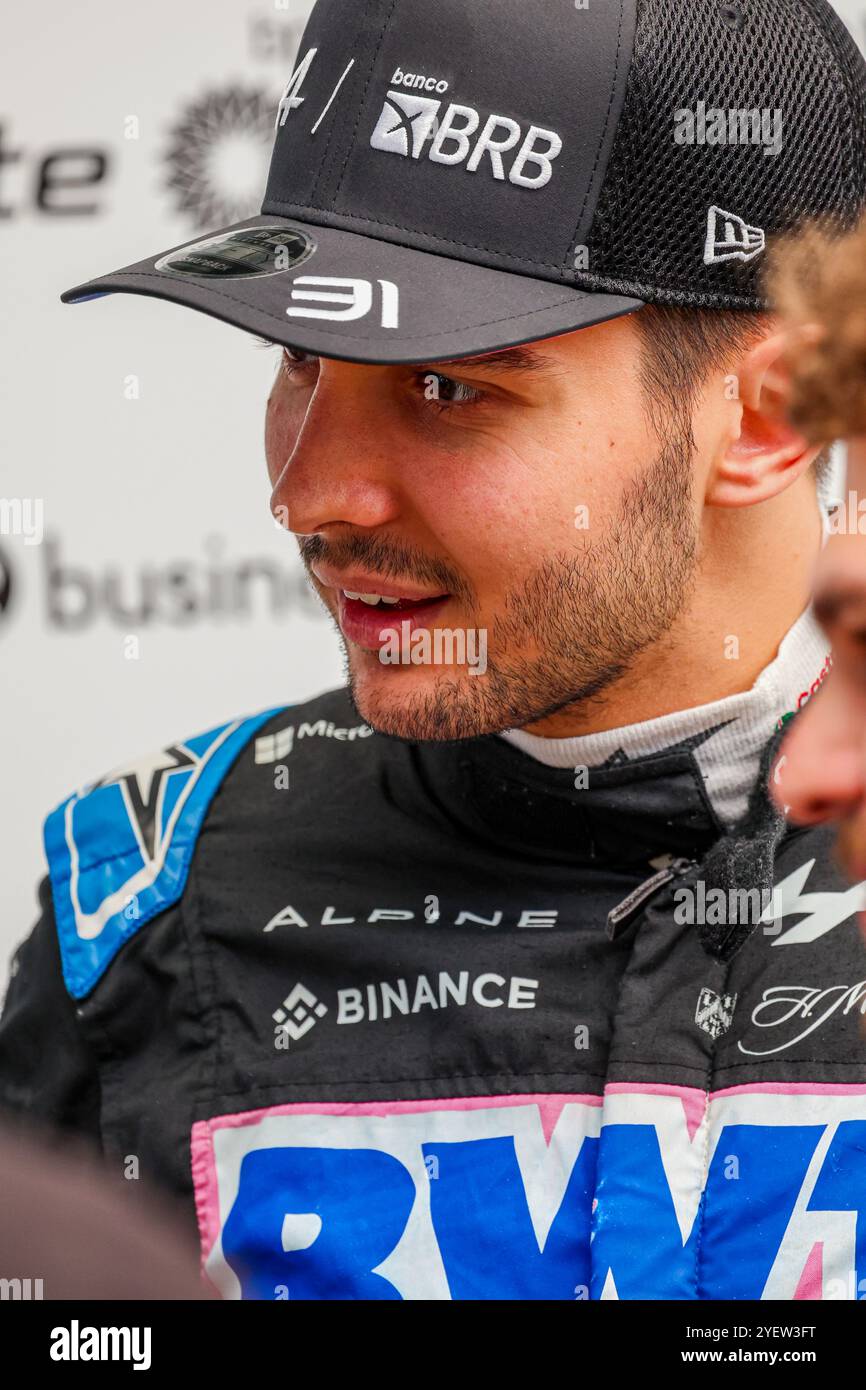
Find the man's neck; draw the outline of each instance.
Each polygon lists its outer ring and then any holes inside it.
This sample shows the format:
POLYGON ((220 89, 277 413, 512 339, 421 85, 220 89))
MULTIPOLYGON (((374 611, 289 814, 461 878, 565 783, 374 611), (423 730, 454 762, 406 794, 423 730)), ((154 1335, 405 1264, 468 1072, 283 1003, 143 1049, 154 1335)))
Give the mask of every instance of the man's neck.
POLYGON ((778 655, 762 672, 750 690, 664 716, 602 732, 567 738, 543 738, 521 731, 506 732, 502 738, 538 765, 582 774, 584 787, 591 785, 589 770, 643 763, 690 749, 708 798, 721 825, 731 828, 744 816, 768 740, 786 717, 799 709, 819 689, 831 667, 827 640, 810 607, 794 624, 781 643, 778 655))
POLYGON ((811 478, 805 478, 788 492, 762 506, 737 510, 705 509, 701 553, 694 589, 686 610, 666 636, 639 656, 622 678, 593 700, 567 709, 525 728, 526 732, 547 739, 563 739, 621 728, 711 703, 751 689, 761 672, 774 660, 782 640, 808 605, 814 568, 821 549, 824 527, 811 478))

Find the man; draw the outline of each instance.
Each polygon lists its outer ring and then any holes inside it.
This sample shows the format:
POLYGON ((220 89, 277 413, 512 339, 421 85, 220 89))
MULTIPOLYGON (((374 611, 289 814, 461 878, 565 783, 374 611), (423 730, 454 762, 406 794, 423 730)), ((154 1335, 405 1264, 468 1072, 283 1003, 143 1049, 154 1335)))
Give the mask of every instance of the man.
POLYGON ((830 536, 816 578, 815 609, 834 651, 834 670, 819 700, 810 701, 785 741, 773 781, 773 795, 795 824, 810 825, 830 820, 840 823, 838 850, 851 879, 860 883, 860 909, 866 906, 866 722, 864 647, 866 607, 866 407, 866 220, 849 237, 835 242, 814 233, 795 242, 780 261, 775 289, 795 346, 789 406, 799 428, 818 444, 840 438, 848 442, 846 488, 830 520, 830 536))
POLYGON ((680 0, 593 4, 320 0, 280 105, 269 186, 260 218, 70 291, 72 300, 118 290, 173 299, 264 336, 284 350, 266 421, 273 512, 297 537, 314 586, 343 635, 351 690, 230 724, 103 778, 48 817, 44 917, 20 952, 0 1035, 0 1072, 6 1104, 100 1133, 105 1147, 196 1202, 207 1276, 225 1296, 259 1298, 854 1298, 866 1256, 856 1240, 866 1079, 854 1018, 809 1016, 802 986, 860 979, 863 951, 825 831, 788 837, 764 790, 776 723, 828 670, 827 646, 806 605, 822 532, 815 477, 820 452, 779 416, 784 346, 757 287, 767 237, 817 213, 848 226, 866 203, 864 65, 825 0, 735 6, 680 0))

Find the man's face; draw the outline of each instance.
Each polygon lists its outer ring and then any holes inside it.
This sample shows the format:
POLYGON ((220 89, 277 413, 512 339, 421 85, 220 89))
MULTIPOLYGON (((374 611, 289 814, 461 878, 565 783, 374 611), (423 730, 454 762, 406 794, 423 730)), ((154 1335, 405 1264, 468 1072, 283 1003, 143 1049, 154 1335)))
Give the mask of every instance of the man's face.
POLYGON ((804 825, 831 820, 840 821, 839 855, 852 880, 866 880, 866 534, 859 534, 860 523, 866 532, 866 514, 861 515, 858 504, 866 499, 866 439, 857 439, 849 446, 847 494, 843 515, 844 530, 830 538, 821 557, 815 590, 815 607, 833 650, 833 670, 820 691, 810 700, 785 741, 774 775, 773 794, 793 822, 804 825))
POLYGON ((638 655, 670 629, 685 605, 697 560, 698 508, 692 441, 672 427, 663 446, 652 426, 639 377, 642 347, 634 324, 625 319, 521 349, 446 365, 398 367, 361 366, 286 352, 268 404, 266 442, 274 514, 297 535, 313 584, 341 630, 355 704, 372 727, 403 738, 465 738, 528 725, 555 733, 557 713, 592 697, 627 671, 638 655), (357 595, 392 600, 373 607, 357 595))

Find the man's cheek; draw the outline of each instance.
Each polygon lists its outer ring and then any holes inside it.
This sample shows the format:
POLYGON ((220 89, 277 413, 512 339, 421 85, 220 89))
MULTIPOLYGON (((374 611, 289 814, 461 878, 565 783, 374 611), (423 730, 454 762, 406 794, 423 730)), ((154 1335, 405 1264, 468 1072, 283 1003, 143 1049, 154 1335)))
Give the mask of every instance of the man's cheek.
POLYGON ((524 552, 529 539, 550 536, 561 529, 568 530, 573 523, 572 479, 575 469, 562 452, 539 440, 515 431, 511 436, 505 430, 475 429, 466 433, 472 435, 471 459, 456 459, 454 471, 447 479, 448 490, 456 489, 462 500, 461 513, 470 525, 470 535, 477 537, 479 530, 494 541, 499 552, 508 551, 510 537, 520 537, 524 552))

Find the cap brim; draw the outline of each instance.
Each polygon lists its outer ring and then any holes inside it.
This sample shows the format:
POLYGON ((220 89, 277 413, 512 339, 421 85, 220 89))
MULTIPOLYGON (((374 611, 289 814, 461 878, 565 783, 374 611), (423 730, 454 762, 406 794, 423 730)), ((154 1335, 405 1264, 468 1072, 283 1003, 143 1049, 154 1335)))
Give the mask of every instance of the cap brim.
POLYGON ((575 331, 628 314, 642 307, 641 300, 586 292, 559 283, 477 265, 347 231, 311 225, 292 219, 258 216, 66 291, 61 300, 70 304, 117 292, 150 296, 185 305, 271 341, 322 356, 358 362, 383 364, 420 363, 479 355, 575 331), (223 268, 205 275, 157 267, 180 252, 207 255, 207 245, 251 228, 273 228, 276 234, 297 232, 299 245, 308 240, 304 255, 288 269, 228 272, 223 268))

